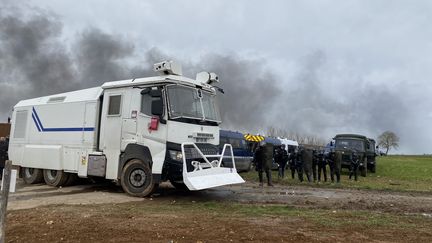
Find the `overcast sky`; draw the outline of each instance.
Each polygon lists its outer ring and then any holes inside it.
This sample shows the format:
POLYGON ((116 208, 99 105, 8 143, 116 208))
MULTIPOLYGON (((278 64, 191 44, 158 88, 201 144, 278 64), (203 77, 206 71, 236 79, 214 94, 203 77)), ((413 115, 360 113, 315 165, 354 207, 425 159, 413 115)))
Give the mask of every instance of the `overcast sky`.
MULTIPOLYGON (((128 78, 128 74, 147 74, 150 62, 159 58, 173 58, 181 61, 189 76, 203 68, 218 72, 227 92, 223 109, 225 127, 242 131, 264 132, 269 125, 300 133, 315 134, 324 139, 329 139, 337 133, 360 133, 375 138, 385 130, 393 131, 400 136, 400 148, 395 153, 432 153, 432 27, 432 1, 345 1, 168 1, 111 1, 95 0, 79 1, 40 0, 22 1, 18 6, 11 0, 0 0, 0 21, 14 15, 15 21, 6 20, 10 27, 2 29, 0 41, 0 75, 0 95, 15 94, 7 99, 0 97, 0 113, 2 121, 10 114, 8 108, 22 98, 31 98, 28 92, 20 92, 13 80, 21 80, 21 87, 33 87, 31 83, 57 82, 60 88, 30 92, 33 95, 48 95, 54 92, 72 90, 76 87, 96 86, 103 82, 117 78, 128 78), (28 39, 25 35, 28 31, 18 33, 14 29, 22 29, 35 23, 52 26, 46 32, 34 31, 50 37, 41 41, 43 48, 49 47, 57 61, 53 64, 42 65, 46 72, 60 68, 74 67, 47 77, 42 75, 38 82, 35 73, 24 75, 18 73, 41 59, 35 57, 20 69, 14 69, 25 61, 8 47, 18 38, 28 39), (118 48, 118 53, 108 53, 118 71, 93 68, 99 60, 87 54, 96 48, 118 48), (107 43, 107 39, 113 41, 104 46, 93 43, 107 43), (41 15, 47 22, 36 21, 41 15), (62 54, 66 59, 57 60, 62 54)), ((102 51, 101 59, 109 55, 102 51)))

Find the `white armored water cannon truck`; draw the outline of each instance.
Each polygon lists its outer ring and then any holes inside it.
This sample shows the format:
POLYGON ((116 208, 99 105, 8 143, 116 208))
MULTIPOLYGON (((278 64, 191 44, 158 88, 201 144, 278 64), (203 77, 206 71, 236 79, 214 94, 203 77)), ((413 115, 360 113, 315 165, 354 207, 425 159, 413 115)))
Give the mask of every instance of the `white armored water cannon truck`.
POLYGON ((25 182, 30 184, 44 182, 49 185, 60 186, 69 184, 77 177, 101 177, 119 182, 126 193, 135 196, 149 196, 161 182, 168 180, 176 187, 198 190, 245 182, 236 171, 231 144, 224 144, 222 153, 219 153, 219 125, 221 121, 215 97, 219 88, 213 85, 218 82, 217 74, 204 72, 198 74, 196 80, 182 76, 181 66, 173 61, 165 61, 154 65, 154 69, 160 76, 108 82, 98 87, 21 101, 14 107, 10 140, 9 155, 14 164, 21 167, 21 174, 25 182), (234 162, 231 168, 223 167, 222 160, 229 158, 234 162))

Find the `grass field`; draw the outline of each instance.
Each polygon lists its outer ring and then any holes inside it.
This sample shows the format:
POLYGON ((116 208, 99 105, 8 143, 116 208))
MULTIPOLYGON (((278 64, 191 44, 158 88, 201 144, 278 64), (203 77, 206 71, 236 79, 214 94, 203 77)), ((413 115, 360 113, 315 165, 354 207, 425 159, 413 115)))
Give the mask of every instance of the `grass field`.
MULTIPOLYGON (((376 173, 368 173, 367 177, 362 177, 360 176, 358 181, 350 181, 348 177, 348 170, 343 168, 342 172, 341 183, 339 184, 326 183, 322 182, 320 184, 316 183, 299 182, 297 178, 293 180, 290 176, 290 170, 286 171, 287 178, 282 179, 278 179, 277 172, 273 172, 273 182, 286 185, 305 185, 321 187, 331 187, 354 188, 364 189, 385 190, 408 191, 413 191, 432 192, 432 156, 382 156, 377 158, 377 168, 376 173)), ((258 181, 258 177, 255 171, 241 174, 244 179, 252 181, 258 181)))

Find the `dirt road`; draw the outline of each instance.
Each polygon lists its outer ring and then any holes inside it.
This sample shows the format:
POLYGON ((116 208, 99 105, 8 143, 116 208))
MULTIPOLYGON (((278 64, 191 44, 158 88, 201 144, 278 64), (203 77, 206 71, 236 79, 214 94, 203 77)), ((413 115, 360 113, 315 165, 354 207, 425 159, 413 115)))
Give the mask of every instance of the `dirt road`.
POLYGON ((25 186, 19 182, 17 192, 10 195, 6 242, 247 242, 356 242, 360 241, 377 242, 430 242, 432 238, 432 194, 422 193, 382 192, 373 191, 280 186, 260 188, 257 184, 251 183, 196 192, 177 191, 168 184, 162 185, 160 190, 151 198, 134 198, 123 193, 120 188, 109 184, 84 184, 63 188, 55 188, 44 185, 25 186))
MULTIPOLYGON (((370 210, 386 212, 411 213, 419 213, 432 214, 432 193, 417 193, 361 190, 343 189, 329 189, 297 186, 297 187, 284 186, 266 187, 261 188, 257 184, 253 183, 224 187, 195 192, 186 192, 176 190, 168 183, 163 185, 153 197, 154 200, 178 200, 211 201, 268 204, 280 204, 298 207, 329 209, 347 209, 370 210)), ((8 210, 31 208, 56 204, 69 204, 73 205, 115 203, 134 202, 149 200, 127 196, 120 188, 111 184, 84 184, 62 188, 56 188, 43 185, 24 185, 19 181, 17 192, 10 195, 8 210)))

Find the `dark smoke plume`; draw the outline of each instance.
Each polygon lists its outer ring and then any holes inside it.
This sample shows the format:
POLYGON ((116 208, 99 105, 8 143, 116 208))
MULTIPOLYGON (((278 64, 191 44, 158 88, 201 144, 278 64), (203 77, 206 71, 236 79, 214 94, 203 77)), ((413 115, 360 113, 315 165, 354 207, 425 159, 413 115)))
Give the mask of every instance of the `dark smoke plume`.
MULTIPOLYGON (((187 60, 179 60, 183 65, 186 74, 193 78, 195 73, 205 70, 218 73, 226 93, 219 98, 224 122, 222 127, 245 132, 264 132, 270 126, 292 132, 317 135, 327 140, 339 132, 354 132, 376 137, 380 131, 388 130, 401 131, 409 124, 407 116, 399 117, 401 113, 409 113, 406 103, 399 94, 388 90, 362 84, 362 80, 350 79, 340 83, 337 87, 329 86, 326 77, 328 60, 325 52, 320 50, 312 52, 299 62, 300 70, 293 80, 279 80, 272 71, 265 67, 263 60, 251 60, 232 55, 207 54, 197 63, 187 60)), ((23 19, 19 10, 7 10, 0 7, 0 111, 1 119, 5 120, 12 108, 19 100, 97 86, 107 81, 141 77, 153 75, 152 64, 159 61, 172 58, 172 56, 154 48, 144 53, 137 53, 134 45, 120 36, 105 33, 98 29, 90 27, 77 34, 76 40, 69 46, 62 41, 62 24, 59 19, 47 13, 35 10, 23 19)))
POLYGON ((59 39, 61 32, 61 23, 49 16, 41 15, 36 15, 28 20, 24 20, 14 13, 8 14, 4 10, 0 10, 0 51, 1 55, 0 62, 1 69, 0 86, 1 92, 0 101, 1 103, 0 114, 7 114, 15 103, 20 99, 35 97, 51 93, 67 91, 73 87, 75 72, 71 67, 73 63, 59 39))

